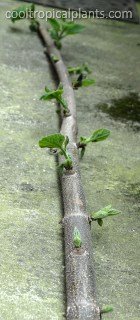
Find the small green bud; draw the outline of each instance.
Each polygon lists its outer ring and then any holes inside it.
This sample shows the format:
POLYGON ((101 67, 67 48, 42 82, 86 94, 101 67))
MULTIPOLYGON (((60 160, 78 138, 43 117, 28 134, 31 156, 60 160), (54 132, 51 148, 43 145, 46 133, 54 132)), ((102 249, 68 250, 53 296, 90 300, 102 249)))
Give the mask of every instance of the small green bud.
POLYGON ((73 241, 75 248, 80 248, 82 245, 81 235, 78 229, 76 227, 74 228, 73 237, 73 241))
POLYGON ((55 63, 59 61, 59 58, 53 54, 51 54, 51 58, 53 61, 55 63))
POLYGON ((107 206, 104 208, 103 208, 100 210, 91 214, 91 218, 93 221, 97 221, 100 226, 102 226, 103 222, 103 220, 101 219, 107 218, 109 216, 114 216, 120 214, 120 211, 113 208, 111 207, 113 206, 109 205, 107 206))
POLYGON ((112 312, 113 311, 113 307, 109 305, 107 305, 102 308, 100 313, 102 314, 112 312))

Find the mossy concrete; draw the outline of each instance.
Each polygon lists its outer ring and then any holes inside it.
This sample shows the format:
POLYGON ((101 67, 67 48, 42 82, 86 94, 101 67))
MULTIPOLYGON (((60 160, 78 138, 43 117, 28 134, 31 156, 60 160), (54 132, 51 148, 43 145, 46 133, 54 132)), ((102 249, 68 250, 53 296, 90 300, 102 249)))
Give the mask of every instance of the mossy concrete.
MULTIPOLYGON (((53 86, 50 70, 43 53, 41 44, 35 34, 30 33, 26 22, 18 23, 10 30, 11 23, 4 18, 2 13, 1 28, 1 36, 3 40, 0 52, 1 60, 1 107, 0 111, 1 121, 1 212, 1 264, 0 281, 1 285, 0 316, 2 320, 22 320, 26 319, 45 320, 63 319, 65 308, 62 230, 58 223, 61 218, 61 204, 57 179, 55 159, 45 150, 38 149, 38 140, 44 135, 58 131, 58 125, 53 104, 39 101, 44 85, 53 86)), ((67 66, 78 65, 87 61, 94 72, 92 76, 96 79, 96 85, 76 92, 79 135, 87 136, 93 130, 104 127, 111 130, 111 137, 105 141, 88 147, 84 158, 81 163, 82 178, 87 201, 87 206, 89 213, 109 204, 123 212, 120 216, 106 219, 102 228, 95 223, 92 227, 93 247, 96 276, 97 294, 100 305, 109 304, 114 305, 114 312, 103 317, 103 320, 111 319, 116 320, 139 320, 138 306, 139 286, 138 266, 139 258, 138 208, 139 186, 139 122, 135 119, 115 118, 109 112, 105 113, 99 106, 106 104, 110 109, 113 100, 120 101, 134 92, 138 98, 139 90, 139 26, 133 24, 97 19, 99 20, 81 20, 86 27, 83 34, 63 40, 63 56, 67 66)), ((4 1, 1 11, 11 8, 18 2, 7 1, 7 8, 4 1)))
POLYGON ((0 7, 1 13, 0 35, 1 41, 0 58, 1 62, 0 67, 1 78, 0 83, 0 121, 1 125, 0 164, 1 171, 0 176, 0 241, 1 245, 0 252, 0 320, 7 320, 61 320, 65 311, 64 259, 63 254, 62 229, 59 223, 62 217, 61 202, 57 182, 56 161, 46 150, 39 149, 38 142, 42 136, 58 131, 57 118, 53 104, 47 104, 39 100, 44 90, 45 85, 54 86, 40 40, 35 35, 30 33, 27 23, 19 24, 12 29, 13 25, 5 19, 4 12, 18 5, 18 2, 11 1, 6 4, 2 2, 0 7))

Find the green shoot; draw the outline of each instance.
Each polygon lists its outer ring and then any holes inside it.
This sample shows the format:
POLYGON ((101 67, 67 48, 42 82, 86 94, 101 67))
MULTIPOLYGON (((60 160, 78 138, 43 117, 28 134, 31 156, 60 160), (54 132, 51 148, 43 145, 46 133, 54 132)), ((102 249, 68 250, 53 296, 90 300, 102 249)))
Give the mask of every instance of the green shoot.
POLYGON ((87 63, 82 64, 81 66, 73 67, 68 67, 68 70, 69 74, 77 74, 75 75, 80 74, 84 72, 88 74, 92 73, 91 72, 91 71, 87 63))
POLYGON ((84 143, 86 145, 91 142, 97 142, 102 141, 106 139, 107 139, 110 134, 110 131, 107 129, 99 129, 95 131, 94 131, 91 136, 87 138, 83 137, 80 137, 80 143, 84 143))
POLYGON ((11 21, 14 23, 19 20, 25 19, 29 19, 30 20, 30 24, 29 27, 31 31, 37 31, 39 24, 39 23, 35 18, 34 13, 35 9, 35 5, 33 4, 30 5, 32 6, 23 6, 16 8, 18 9, 13 10, 13 14, 11 15, 12 17, 11 16, 11 21))
POLYGON ((14 23, 19 20, 24 19, 27 17, 28 13, 28 11, 32 8, 28 6, 22 6, 20 7, 16 8, 18 9, 13 10, 11 17, 11 21, 14 23))
POLYGON ((55 63, 59 61, 59 58, 53 54, 51 54, 51 58, 54 63, 55 63))
POLYGON ((73 88, 73 89, 77 90, 80 87, 85 87, 89 86, 93 84, 95 84, 95 80, 93 79, 87 79, 87 75, 91 73, 91 71, 86 63, 83 64, 83 65, 76 67, 68 67, 68 72, 72 75, 78 75, 78 78, 73 80, 72 82, 73 88))
POLYGON ((97 212, 92 213, 91 216, 91 220, 96 221, 97 221, 100 226, 104 225, 103 224, 103 219, 109 216, 113 216, 118 214, 121 212, 117 210, 112 208, 111 205, 110 205, 106 206, 106 207, 102 209, 97 212))
POLYGON ((74 247, 78 249, 79 248, 83 245, 82 244, 81 235, 79 231, 75 226, 73 234, 73 241, 74 247))
POLYGON ((99 129, 95 131, 91 134, 91 136, 87 138, 88 137, 80 137, 80 142, 77 144, 78 148, 81 148, 81 159, 84 156, 85 150, 88 143, 93 142, 97 142, 102 141, 108 138, 110 134, 110 131, 107 129, 99 129))
POLYGON ((63 38, 69 35, 73 35, 78 33, 82 31, 83 31, 84 28, 85 27, 79 24, 75 24, 74 22, 69 21, 69 22, 64 19, 59 19, 59 20, 52 18, 51 18, 48 20, 51 25, 51 29, 49 31, 51 36, 54 41, 57 48, 60 49, 61 49, 62 46, 61 41, 63 38))
POLYGON ((72 82, 73 88, 74 89, 76 90, 80 87, 85 87, 95 84, 95 80, 93 79, 87 79, 86 77, 87 75, 82 73, 78 76, 77 80, 75 80, 72 82))
POLYGON ((59 150, 59 154, 64 156, 65 160, 60 166, 60 171, 64 172, 63 171, 64 167, 67 170, 71 170, 72 168, 72 161, 71 157, 68 152, 67 150, 67 146, 69 142, 69 139, 66 135, 66 137, 63 135, 59 133, 50 135, 47 136, 42 138, 39 142, 39 146, 42 148, 48 148, 52 149, 54 148, 59 150))
POLYGON ((46 87, 45 88, 45 94, 39 99, 44 100, 52 100, 54 99, 62 106, 64 114, 69 114, 69 111, 67 103, 62 97, 62 95, 64 91, 62 85, 59 85, 58 89, 54 90, 51 90, 46 87))
POLYGON ((113 311, 113 307, 109 305, 107 305, 103 307, 100 312, 101 314, 108 313, 113 311))

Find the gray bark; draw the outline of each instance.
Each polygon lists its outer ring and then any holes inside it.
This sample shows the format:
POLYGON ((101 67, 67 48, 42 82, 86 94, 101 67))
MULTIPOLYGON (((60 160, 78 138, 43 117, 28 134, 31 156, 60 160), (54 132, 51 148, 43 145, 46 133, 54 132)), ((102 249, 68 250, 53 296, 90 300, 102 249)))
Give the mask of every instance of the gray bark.
POLYGON ((63 173, 61 180, 62 186, 62 191, 64 207, 64 216, 63 220, 65 243, 65 256, 66 278, 67 306, 67 320, 100 320, 100 310, 97 304, 95 296, 95 289, 94 268, 92 256, 92 252, 91 235, 88 214, 86 210, 86 203, 80 176, 78 154, 78 150, 76 142, 77 134, 76 107, 74 93, 70 79, 59 51, 55 48, 54 44, 47 31, 43 27, 39 26, 38 32, 47 48, 47 53, 51 59, 52 54, 58 57, 59 61, 55 63, 51 60, 61 83, 63 84, 65 98, 68 103, 68 107, 70 111, 70 115, 62 119, 61 133, 68 136, 70 141, 68 149, 73 161, 73 169, 63 173), (74 227, 77 227, 81 235, 83 245, 79 250, 75 249, 73 243, 73 235, 74 227))

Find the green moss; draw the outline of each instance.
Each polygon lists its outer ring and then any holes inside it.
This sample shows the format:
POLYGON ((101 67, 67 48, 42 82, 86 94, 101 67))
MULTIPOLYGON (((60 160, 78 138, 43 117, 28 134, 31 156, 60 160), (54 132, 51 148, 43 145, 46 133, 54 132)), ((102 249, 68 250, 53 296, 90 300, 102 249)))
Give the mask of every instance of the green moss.
POLYGON ((139 93, 130 92, 130 94, 126 96, 122 97, 118 99, 112 99, 110 103, 104 103, 96 105, 97 108, 108 114, 116 120, 128 120, 140 122, 140 98, 138 94, 139 93))

